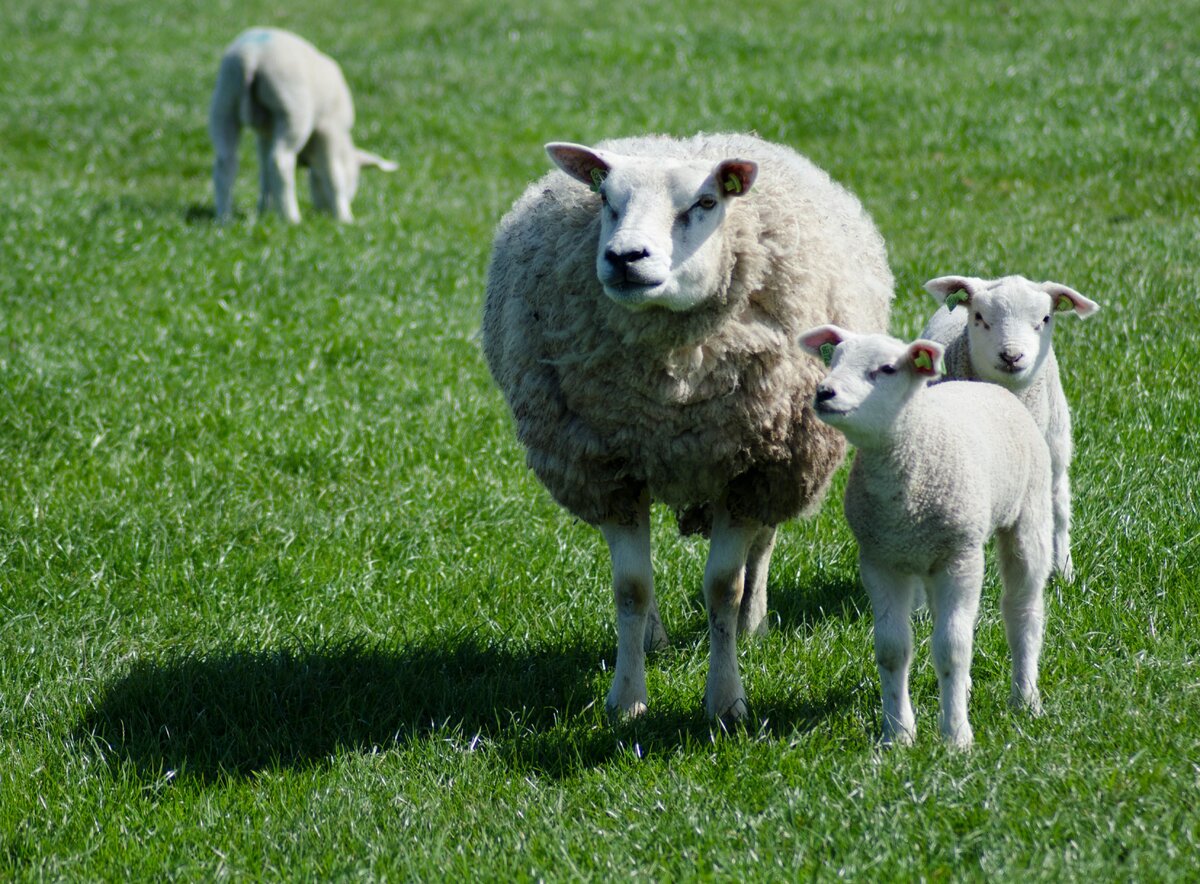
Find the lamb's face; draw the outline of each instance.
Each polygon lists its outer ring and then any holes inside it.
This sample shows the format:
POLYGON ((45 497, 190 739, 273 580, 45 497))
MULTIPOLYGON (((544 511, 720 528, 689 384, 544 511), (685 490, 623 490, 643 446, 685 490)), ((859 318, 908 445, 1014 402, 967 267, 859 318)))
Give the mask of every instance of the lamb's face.
POLYGON ((921 340, 908 344, 883 334, 860 335, 833 326, 823 326, 802 334, 799 342, 813 354, 828 353, 831 346, 830 372, 817 388, 813 408, 819 419, 841 431, 852 443, 861 446, 886 438, 898 415, 910 398, 921 390, 928 380, 941 374, 943 348, 936 342, 921 340))
POLYGON ((1035 283, 1019 275, 989 281, 962 277, 945 277, 930 281, 926 286, 936 297, 943 298, 950 309, 959 309, 960 303, 968 312, 968 339, 972 365, 981 379, 995 383, 1014 391, 1025 389, 1037 376, 1052 349, 1052 334, 1056 313, 1074 312, 1083 317, 1095 312, 1098 305, 1070 289, 1055 283, 1035 283))
POLYGON ((601 219, 596 265, 597 275, 608 297, 631 309, 662 307, 675 311, 688 311, 714 296, 729 271, 721 265, 724 225, 729 200, 745 194, 753 182, 757 167, 748 161, 730 160, 715 163, 623 156, 572 145, 552 144, 546 148, 560 168, 599 192, 601 219))

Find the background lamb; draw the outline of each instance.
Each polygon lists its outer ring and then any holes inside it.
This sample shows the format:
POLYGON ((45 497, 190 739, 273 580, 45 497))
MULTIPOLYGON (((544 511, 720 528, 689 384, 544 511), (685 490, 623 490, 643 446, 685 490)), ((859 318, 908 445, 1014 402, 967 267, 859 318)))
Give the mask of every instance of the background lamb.
POLYGON ((1069 471, 1073 448, 1070 414, 1052 345, 1053 322, 1057 313, 1071 312, 1084 319, 1098 310, 1100 306, 1067 286, 1053 282, 1036 283, 1018 275, 991 280, 949 275, 926 282, 925 287, 941 305, 921 334, 946 346, 946 378, 981 380, 1001 385, 1016 395, 1028 409, 1044 434, 1051 455, 1053 476, 1055 566, 1066 581, 1074 579, 1070 540, 1071 501, 1069 471), (960 302, 966 306, 963 310, 954 309, 960 302))
POLYGON ((767 574, 777 523, 819 506, 831 475, 845 454, 842 437, 816 420, 809 405, 822 368, 796 344, 800 330, 826 317, 863 331, 885 328, 894 289, 882 239, 857 200, 795 151, 746 135, 700 135, 683 141, 659 136, 613 140, 593 148, 556 142, 546 149, 559 168, 531 185, 499 224, 488 275, 482 342, 490 370, 507 398, 531 468, 564 508, 601 529, 611 551, 618 634, 617 660, 608 708, 635 716, 646 708, 644 650, 666 640, 654 602, 649 512, 652 499, 674 506, 682 529, 712 530, 704 582, 711 640, 705 705, 710 716, 742 717, 748 711, 737 665, 736 635, 765 628, 767 574))
POLYGON ((230 45, 221 61, 210 110, 210 134, 215 148, 214 183, 217 220, 228 220, 232 211, 232 192, 238 166, 238 146, 242 125, 250 125, 257 133, 260 170, 260 214, 273 207, 291 223, 300 221, 294 178, 297 163, 309 167, 312 198, 317 209, 333 213, 339 221, 352 221, 350 204, 357 190, 360 167, 373 166, 392 172, 397 165, 354 146, 350 133, 355 119, 350 90, 337 63, 300 36, 279 29, 255 28, 244 32, 230 45))
POLYGON ((940 688, 940 730, 949 743, 966 748, 974 739, 967 715, 973 635, 982 586, 985 542, 995 533, 1004 588, 1002 611, 1013 660, 1012 703, 1038 712, 1037 666, 1043 639, 1043 591, 1052 560, 1051 470, 1049 454, 1039 428, 1013 395, 998 387, 957 382, 926 386, 941 373, 942 346, 934 341, 918 340, 909 345, 884 335, 857 335, 829 324, 805 333, 800 340, 814 353, 834 344, 831 373, 817 388, 815 408, 820 419, 842 431, 857 449, 844 500, 847 519, 858 541, 860 571, 873 607, 876 658, 881 679, 885 743, 911 743, 915 736, 915 722, 907 685, 913 645, 910 614, 915 597, 923 589, 933 616, 932 651, 940 688))

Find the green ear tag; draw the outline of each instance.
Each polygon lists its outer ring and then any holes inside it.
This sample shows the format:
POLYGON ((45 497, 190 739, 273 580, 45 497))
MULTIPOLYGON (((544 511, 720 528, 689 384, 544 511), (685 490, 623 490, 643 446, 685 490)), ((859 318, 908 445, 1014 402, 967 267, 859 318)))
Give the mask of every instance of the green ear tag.
POLYGON ((1065 295, 1060 295, 1055 305, 1055 312, 1069 312, 1073 310, 1075 306, 1071 299, 1065 295))
POLYGON ((821 358, 826 366, 830 365, 832 360, 833 354, 836 346, 830 342, 826 342, 820 345, 819 350, 821 358))
POLYGON ((723 183, 723 189, 729 193, 740 194, 742 191, 742 184, 740 178, 736 175, 732 173, 728 173, 723 183))
POLYGON ((931 357, 929 352, 925 350, 921 350, 913 359, 913 363, 916 368, 926 370, 932 370, 933 366, 931 357))
POLYGON ((594 192, 598 192, 607 174, 599 168, 593 168, 590 173, 590 176, 593 183, 590 189, 594 192))
POLYGON ((969 294, 963 290, 959 290, 947 296, 944 303, 948 311, 953 311, 958 304, 967 302, 970 298, 969 294))

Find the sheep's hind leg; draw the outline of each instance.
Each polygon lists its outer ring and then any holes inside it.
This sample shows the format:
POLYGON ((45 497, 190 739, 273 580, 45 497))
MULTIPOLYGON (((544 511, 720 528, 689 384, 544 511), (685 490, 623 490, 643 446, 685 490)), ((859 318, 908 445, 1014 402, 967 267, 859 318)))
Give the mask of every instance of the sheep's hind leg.
POLYGON ((646 712, 648 698, 645 675, 645 655, 652 624, 651 611, 657 623, 657 611, 654 603, 648 502, 644 501, 635 525, 630 526, 607 523, 599 526, 610 550, 617 624, 617 650, 613 684, 605 701, 610 714, 634 717, 646 712))
POLYGON ((1037 684, 1039 659, 1044 637, 1044 586, 1051 569, 1051 544, 1047 542, 1049 532, 1030 529, 1028 525, 1019 523, 1012 532, 997 532, 998 562, 1004 587, 1001 603, 1002 614, 1013 663, 1010 703, 1015 709, 1026 710, 1035 715, 1041 712, 1040 696, 1037 684))
POLYGON ((759 637, 766 635, 768 628, 766 617, 767 609, 767 588, 768 572, 776 538, 776 526, 764 526, 759 530, 750 546, 745 567, 744 592, 740 606, 738 624, 738 634, 759 637))
POLYGON ((705 595, 709 621, 710 659, 705 695, 706 710, 711 719, 740 720, 748 714, 748 707, 739 672, 737 656, 737 629, 745 585, 747 556, 756 538, 765 527, 758 523, 736 524, 724 506, 715 507, 710 550, 704 577, 705 595))
POLYGON ((863 582, 872 603, 875 655, 880 678, 883 713, 882 741, 885 746, 911 745, 915 738, 915 718, 910 699, 909 676, 913 654, 913 639, 911 623, 911 609, 918 595, 924 596, 920 581, 916 577, 877 567, 860 556, 860 571, 863 582))

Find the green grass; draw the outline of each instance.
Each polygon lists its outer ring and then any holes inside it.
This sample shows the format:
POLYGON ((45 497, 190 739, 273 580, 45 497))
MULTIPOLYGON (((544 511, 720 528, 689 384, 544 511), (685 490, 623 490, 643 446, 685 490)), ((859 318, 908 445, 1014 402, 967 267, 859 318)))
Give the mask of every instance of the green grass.
POLYGON ((598 2, 367 4, 10 0, 0 8, 0 744, 0 877, 21 879, 548 878, 1161 880, 1191 878, 1200 841, 1200 668, 1196 427, 1200 419, 1200 204, 1198 3, 988 4, 767 4, 598 2), (655 557, 661 608, 674 645, 650 663, 651 714, 635 724, 610 725, 601 711, 616 648, 606 552, 596 532, 559 511, 529 473, 476 341, 492 227, 526 183, 548 167, 541 143, 631 134, 748 128, 802 150, 860 195, 885 233, 899 284, 893 329, 913 335, 933 306, 919 284, 934 275, 1019 273, 1069 283, 1104 305, 1088 323, 1064 323, 1055 338, 1075 416, 1075 585, 1051 584, 1043 685, 1047 716, 1030 722, 1006 711, 1008 660, 990 572, 974 662, 976 749, 960 755, 940 747, 933 720, 936 692, 923 622, 914 685, 920 740, 914 751, 882 753, 869 613, 836 494, 816 519, 784 526, 771 577, 773 634, 740 654, 753 715, 744 732, 715 733, 699 711, 708 644, 699 587, 705 550, 656 512, 655 557), (310 213, 296 229, 253 218, 255 164, 247 137, 235 225, 212 225, 206 108, 220 50, 245 25, 293 27, 340 59, 357 97, 359 142, 402 163, 398 175, 366 174, 349 228, 310 213))

